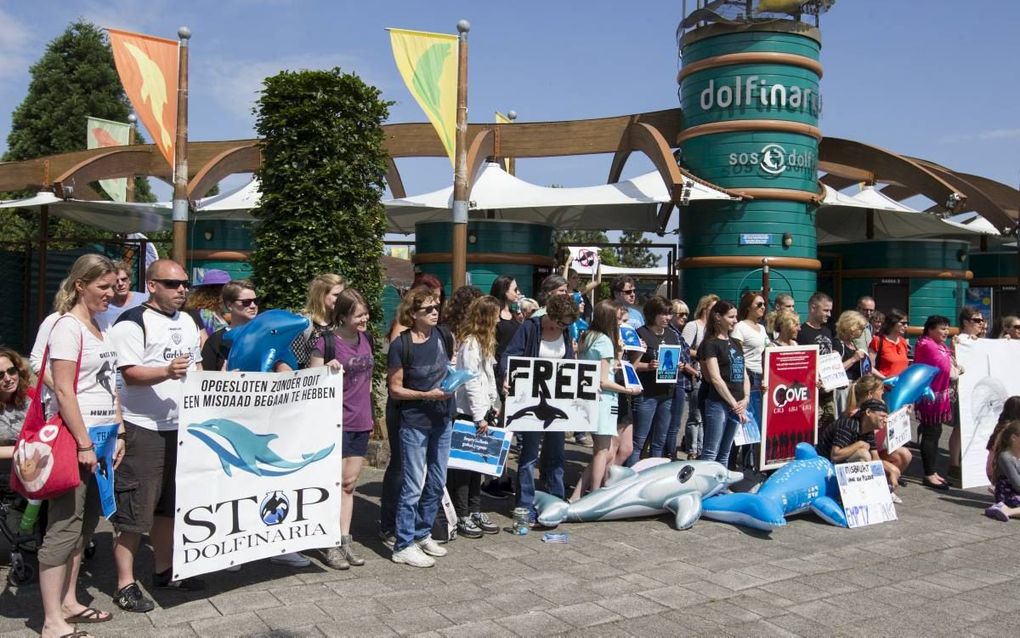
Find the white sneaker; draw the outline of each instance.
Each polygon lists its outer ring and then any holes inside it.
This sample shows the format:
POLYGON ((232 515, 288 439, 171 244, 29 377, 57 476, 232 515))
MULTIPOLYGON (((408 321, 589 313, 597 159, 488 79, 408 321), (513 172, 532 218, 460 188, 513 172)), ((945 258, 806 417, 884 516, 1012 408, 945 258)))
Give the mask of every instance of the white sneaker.
POLYGON ((442 557, 447 555, 448 551, 447 549, 441 546, 429 535, 419 540, 415 540, 415 544, 426 554, 433 557, 442 557))
POLYGON ((895 493, 894 492, 890 494, 892 503, 897 504, 902 504, 903 502, 901 498, 895 493))
POLYGON ((312 563, 309 559, 299 553, 289 553, 278 556, 271 557, 269 561, 274 564, 287 566, 297 568, 308 567, 312 563))
POLYGON ((406 564, 414 567, 425 568, 431 567, 435 565, 435 560, 424 553, 417 544, 413 543, 399 551, 392 553, 392 562, 400 564, 406 564))

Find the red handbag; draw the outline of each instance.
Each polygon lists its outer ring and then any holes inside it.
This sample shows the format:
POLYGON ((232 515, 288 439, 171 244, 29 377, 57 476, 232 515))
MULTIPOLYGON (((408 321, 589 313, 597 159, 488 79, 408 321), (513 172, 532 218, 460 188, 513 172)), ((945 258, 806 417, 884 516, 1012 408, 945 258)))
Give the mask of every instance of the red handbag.
MULTIPOLYGON (((49 350, 47 345, 38 376, 35 396, 32 400, 13 452, 11 475, 11 488, 28 499, 51 499, 75 488, 80 484, 80 472, 77 457, 77 442, 65 424, 59 412, 46 421, 43 406, 42 392, 49 350)), ((76 394, 83 347, 82 339, 76 367, 74 387, 76 394)))

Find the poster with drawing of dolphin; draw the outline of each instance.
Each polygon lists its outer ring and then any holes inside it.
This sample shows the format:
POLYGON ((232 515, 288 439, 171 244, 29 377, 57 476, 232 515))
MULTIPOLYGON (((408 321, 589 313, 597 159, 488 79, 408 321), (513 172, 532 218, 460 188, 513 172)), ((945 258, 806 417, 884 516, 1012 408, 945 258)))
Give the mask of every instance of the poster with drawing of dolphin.
POLYGON ((509 357, 508 362, 508 391, 505 401, 506 428, 511 431, 563 431, 586 432, 596 431, 598 419, 598 402, 600 398, 600 361, 519 357, 509 357))

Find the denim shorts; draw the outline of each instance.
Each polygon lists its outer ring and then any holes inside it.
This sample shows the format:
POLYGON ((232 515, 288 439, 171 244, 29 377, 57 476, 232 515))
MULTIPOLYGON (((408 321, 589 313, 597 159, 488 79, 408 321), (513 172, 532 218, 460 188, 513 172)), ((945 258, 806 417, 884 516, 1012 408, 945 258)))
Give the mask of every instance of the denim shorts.
POLYGON ((368 447, 371 431, 355 432, 344 431, 342 445, 342 457, 345 458, 354 456, 361 457, 367 456, 368 447))

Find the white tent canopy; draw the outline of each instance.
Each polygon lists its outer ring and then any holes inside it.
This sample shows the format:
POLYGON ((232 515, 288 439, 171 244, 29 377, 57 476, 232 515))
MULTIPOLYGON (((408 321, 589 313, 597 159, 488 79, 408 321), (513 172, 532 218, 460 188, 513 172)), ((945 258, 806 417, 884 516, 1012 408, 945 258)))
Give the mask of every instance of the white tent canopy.
POLYGON ((872 239, 891 239, 959 237, 975 237, 979 231, 966 225, 945 220, 933 214, 918 211, 889 198, 870 186, 864 186, 858 194, 849 194, 838 192, 825 184, 825 195, 817 212, 817 245, 868 240, 866 210, 874 210, 872 239))
MULTIPOLYGON (((652 172, 618 183, 587 187, 557 188, 540 186, 527 182, 505 172, 498 163, 487 162, 481 168, 469 196, 469 208, 478 218, 544 223, 566 230, 633 230, 656 231, 659 227, 657 215, 661 205, 672 200, 660 174, 652 172)), ((453 188, 451 186, 421 195, 382 201, 386 208, 391 232, 413 233, 417 222, 450 220, 453 188)), ((690 188, 690 200, 713 199, 727 200, 733 198, 723 192, 690 180, 686 183, 690 188)))
POLYGON ((86 225, 117 233, 148 232, 170 228, 171 206, 169 202, 149 203, 139 203, 62 199, 49 192, 39 192, 34 196, 22 199, 0 201, 0 208, 21 208, 38 210, 46 206, 52 215, 73 220, 86 225))

